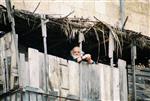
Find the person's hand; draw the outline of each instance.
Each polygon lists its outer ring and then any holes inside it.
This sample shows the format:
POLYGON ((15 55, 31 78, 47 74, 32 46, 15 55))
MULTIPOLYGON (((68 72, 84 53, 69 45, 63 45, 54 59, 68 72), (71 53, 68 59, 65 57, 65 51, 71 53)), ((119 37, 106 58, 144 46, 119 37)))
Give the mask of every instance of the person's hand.
POLYGON ((93 61, 90 54, 86 54, 81 58, 84 59, 90 64, 91 64, 95 61, 93 61))
POLYGON ((82 61, 82 57, 78 57, 77 60, 78 64, 79 63, 82 61))
POLYGON ((90 54, 86 54, 86 58, 87 56, 86 60, 91 60, 91 55, 90 54))
POLYGON ((86 55, 82 56, 82 59, 86 60, 90 58, 91 57, 90 54, 84 54, 86 55))

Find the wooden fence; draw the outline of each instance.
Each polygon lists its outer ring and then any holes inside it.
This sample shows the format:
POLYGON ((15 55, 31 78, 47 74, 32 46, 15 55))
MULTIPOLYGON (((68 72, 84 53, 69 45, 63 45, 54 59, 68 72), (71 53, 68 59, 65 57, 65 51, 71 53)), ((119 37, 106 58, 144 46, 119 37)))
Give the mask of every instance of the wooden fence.
MULTIPOLYGON (((48 60, 45 68, 44 61, 44 54, 39 52, 38 50, 30 48, 28 48, 28 50, 27 54, 23 53, 19 53, 19 60, 18 67, 14 66, 17 71, 15 75, 18 79, 18 81, 16 85, 19 85, 19 88, 24 88, 29 87, 37 89, 43 92, 48 93, 47 91, 55 91, 57 92, 59 97, 65 97, 72 96, 79 100, 86 101, 127 101, 127 88, 126 71, 125 66, 126 68, 126 62, 122 60, 119 60, 118 64, 119 68, 110 67, 110 66, 99 63, 100 64, 88 64, 85 62, 83 62, 79 64, 75 62, 66 60, 55 56, 50 55, 46 55, 48 60)), ((8 57, 8 56, 1 58, 2 67, 1 65, 1 69, 2 77, 3 79, 0 81, 7 81, 6 77, 10 79, 11 77, 10 73, 6 73, 9 75, 5 75, 6 71, 4 63, 4 59, 8 57)), ((13 59, 15 56, 10 55, 11 59, 11 62, 9 66, 7 63, 7 67, 8 71, 12 71, 12 67, 13 68, 11 63, 16 63, 13 59)), ((27 99, 23 99, 24 97, 21 99, 24 101, 41 101, 37 100, 37 96, 31 96, 27 99)), ((3 82, 3 88, 7 88, 11 85, 13 80, 12 79, 9 83, 3 82)), ((12 88, 6 89, 8 90, 3 89, 4 93, 6 93, 12 88)), ((4 53, 2 52, 5 51, 5 46, 1 53, 1 57, 4 53)), ((14 99, 11 99, 11 101, 17 101, 15 97, 14 99)), ((14 87, 16 86, 11 86, 14 87)))
MULTIPOLYGON (((136 82, 135 84, 136 88, 136 96, 137 100, 144 101, 150 101, 150 68, 147 67, 143 68, 139 68, 136 66, 135 74, 136 82)), ((128 83, 129 87, 128 91, 130 98, 132 98, 133 88, 133 75, 132 77, 133 73, 131 67, 132 66, 128 66, 128 83)))

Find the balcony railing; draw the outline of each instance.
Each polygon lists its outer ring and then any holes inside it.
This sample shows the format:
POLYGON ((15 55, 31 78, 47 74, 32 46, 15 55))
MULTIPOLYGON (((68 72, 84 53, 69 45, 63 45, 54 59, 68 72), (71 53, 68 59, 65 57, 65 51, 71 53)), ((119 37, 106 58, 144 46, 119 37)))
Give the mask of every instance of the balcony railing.
POLYGON ((57 101, 59 97, 63 99, 67 99, 69 98, 73 100, 96 101, 101 101, 99 100, 106 101, 127 101, 127 84, 126 71, 125 66, 126 68, 126 62, 122 60, 118 60, 118 68, 111 67, 108 65, 100 64, 102 63, 96 64, 87 64, 86 62, 82 62, 79 64, 73 61, 69 61, 52 55, 47 55, 47 61, 45 66, 44 54, 35 49, 28 48, 28 52, 19 53, 19 60, 17 64, 17 62, 15 53, 14 44, 9 44, 12 37, 9 37, 9 33, 8 36, 1 39, 1 71, 2 77, 1 81, 3 82, 3 88, 1 96, 3 100, 11 98, 11 101, 17 101, 19 95, 22 101, 47 101, 50 97, 49 97, 52 92, 56 92, 55 97, 57 101), (18 97, 12 97, 8 93, 16 88, 20 89, 14 95, 18 97), (36 98, 46 96, 46 100, 40 100, 36 98), (28 88, 33 88, 29 90, 25 90, 28 88), (35 92, 34 89, 38 89, 35 92), (8 43, 8 47, 6 47, 7 45, 8 43))

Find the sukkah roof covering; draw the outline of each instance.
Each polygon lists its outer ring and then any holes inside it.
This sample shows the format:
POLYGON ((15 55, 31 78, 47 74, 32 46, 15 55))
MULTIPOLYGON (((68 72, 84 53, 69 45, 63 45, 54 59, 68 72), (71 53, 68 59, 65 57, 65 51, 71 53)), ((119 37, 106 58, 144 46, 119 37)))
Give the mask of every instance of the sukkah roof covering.
MULTIPOLYGON (((86 51, 94 49, 94 47, 103 47, 104 51, 103 52, 105 55, 108 50, 108 47, 105 47, 108 45, 109 37, 109 33, 110 31, 115 40, 116 48, 117 52, 121 53, 122 49, 126 47, 129 47, 132 41, 135 40, 135 44, 141 49, 145 48, 149 50, 150 48, 150 37, 142 35, 140 32, 137 32, 129 30, 125 30, 125 28, 122 32, 121 29, 112 26, 106 23, 101 21, 95 17, 95 21, 88 19, 73 17, 75 18, 69 18, 68 15, 65 17, 56 18, 49 15, 46 15, 47 23, 47 40, 51 40, 46 43, 51 47, 47 49, 52 51, 52 53, 59 49, 61 51, 62 46, 63 47, 68 46, 68 42, 72 42, 76 41, 77 43, 76 37, 77 39, 78 34, 83 33, 85 41, 86 51)), ((16 33, 18 34, 20 42, 25 45, 29 47, 33 45, 37 48, 40 49, 41 46, 42 48, 43 42, 42 44, 41 25, 41 16, 40 14, 36 14, 28 11, 15 9, 14 11, 15 25, 16 33)), ((0 8, 0 21, 1 27, 0 27, 4 32, 10 31, 10 23, 8 22, 7 15, 7 11, 5 7, 1 5, 0 8)), ((55 55, 58 55, 58 57, 60 53, 63 53, 61 52, 55 55)))

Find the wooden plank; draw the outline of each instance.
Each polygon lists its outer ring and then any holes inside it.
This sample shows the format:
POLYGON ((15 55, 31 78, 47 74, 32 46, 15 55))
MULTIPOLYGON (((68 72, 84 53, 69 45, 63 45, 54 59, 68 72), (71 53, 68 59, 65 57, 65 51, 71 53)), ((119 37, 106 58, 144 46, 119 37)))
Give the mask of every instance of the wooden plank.
POLYGON ((40 88, 44 90, 45 92, 46 90, 46 72, 44 62, 44 54, 43 53, 39 53, 40 62, 39 63, 40 71, 39 69, 40 75, 40 79, 39 77, 40 81, 39 79, 40 84, 40 88))
MULTIPOLYGON (((23 95, 23 101, 29 101, 30 99, 29 92, 25 92, 23 95)), ((39 99, 39 101, 40 101, 40 100, 39 99)), ((42 100, 41 99, 41 101, 42 101, 42 100)))
MULTIPOLYGON (((13 42, 11 44, 11 55, 12 59, 10 59, 14 61, 11 62, 11 68, 18 68, 16 67, 17 65, 17 54, 18 50, 16 49, 19 49, 15 47, 15 39, 12 38, 14 37, 11 36, 12 39, 9 41, 13 42)), ((15 37, 17 40, 18 38, 18 36, 16 34, 15 37)), ((18 43, 18 40, 17 41, 18 43)), ((17 46, 18 46, 18 45, 17 44, 17 46)))
MULTIPOLYGON (((150 74, 146 72, 138 72, 140 73, 135 73, 136 76, 145 77, 150 77, 150 74)), ((133 75, 133 73, 129 71, 128 74, 129 75, 133 75)))
POLYGON ((90 65, 85 62, 81 62, 83 63, 80 63, 80 68, 79 66, 80 70, 80 77, 81 75, 80 80, 80 87, 81 85, 80 89, 80 93, 82 93, 81 96, 82 99, 87 100, 99 100, 100 96, 100 76, 98 70, 99 72, 98 68, 96 68, 97 66, 93 64, 94 65, 90 65))
POLYGON ((111 57, 113 60, 113 56, 114 46, 114 40, 113 36, 111 32, 109 32, 109 54, 108 54, 110 59, 111 57))
POLYGON ((11 32, 11 38, 10 42, 12 42, 11 45, 11 89, 15 86, 19 84, 18 80, 19 82, 18 77, 18 69, 17 64, 19 64, 18 59, 18 36, 16 35, 14 35, 14 38, 11 32), (17 72, 14 72, 15 71, 17 72))
MULTIPOLYGON (((8 78, 9 82, 10 82, 7 88, 11 89, 15 86, 18 85, 18 77, 17 62, 16 57, 17 51, 15 45, 14 37, 12 37, 12 33, 7 33, 6 36, 5 34, 1 40, 3 42, 0 42, 4 45, 2 45, 3 49, 4 52, 2 52, 3 56, 3 61, 5 58, 5 64, 7 68, 8 66, 8 70, 11 70, 9 74, 8 74, 10 78, 8 78)), ((17 36, 16 37, 17 39, 17 36)))
POLYGON ((104 65, 103 69, 104 67, 104 80, 105 90, 104 88, 105 92, 105 98, 104 96, 105 100, 103 101, 112 101, 111 97, 112 99, 111 94, 111 86, 110 79, 111 81, 110 76, 111 69, 110 66, 104 65))
POLYGON ((7 64, 8 60, 7 59, 9 58, 6 58, 10 55, 8 55, 10 52, 10 45, 9 41, 12 40, 10 38, 10 34, 6 34, 4 37, 4 44, 3 42, 4 46, 4 59, 3 57, 4 66, 5 80, 6 91, 9 91, 11 83, 8 82, 10 82, 10 78, 8 77, 10 77, 10 73, 9 72, 10 68, 8 68, 8 62, 7 64))
POLYGON ((11 97, 10 95, 11 99, 10 101, 15 101, 15 97, 16 99, 15 94, 16 93, 12 94, 11 97))
POLYGON ((46 90, 46 74, 45 70, 46 72, 44 65, 44 57, 43 53, 39 53, 40 62, 39 63, 40 71, 39 69, 40 73, 39 72, 40 79, 39 77, 40 81, 39 79, 40 84, 40 88, 44 90, 45 92, 46 90))
POLYGON ((17 96, 16 97, 17 101, 21 101, 21 93, 20 92, 16 92, 17 96))
POLYGON ((3 88, 3 92, 6 92, 6 84, 5 75, 4 62, 5 55, 5 51, 4 48, 5 50, 4 45, 4 37, 0 38, 1 52, 0 51, 1 55, 1 64, 2 70, 2 74, 3 88))
MULTIPOLYGON (((37 95, 37 100, 35 101, 42 101, 42 95, 40 94, 37 95)), ((51 100, 50 99, 50 101, 51 101, 51 100)))
POLYGON ((135 84, 136 80, 135 75, 136 77, 135 72, 135 60, 137 55, 136 54, 136 49, 135 40, 133 40, 131 44, 131 64, 133 72, 133 100, 136 101, 136 85, 135 84))
MULTIPOLYGON (((12 32, 11 36, 12 34, 10 42, 11 44, 11 48, 12 58, 15 58, 10 60, 13 60, 13 63, 11 63, 11 70, 14 70, 12 69, 17 68, 17 63, 19 63, 18 56, 19 58, 18 53, 18 38, 16 34, 15 27, 15 25, 14 16, 12 16, 14 12, 13 11, 12 7, 11 2, 10 0, 5 0, 6 4, 8 17, 10 19, 8 19, 11 25, 12 32)), ((16 85, 18 85, 19 81, 18 83, 18 78, 15 76, 14 76, 12 72, 11 71, 11 75, 10 78, 11 76, 10 81, 11 81, 10 85, 10 89, 11 89, 16 85), (17 80, 15 82, 15 77, 17 80)))
POLYGON ((25 61, 25 54, 20 53, 20 65, 18 69, 19 69, 19 84, 22 88, 23 87, 29 86, 29 78, 30 80, 29 76, 30 78, 29 73, 29 69, 28 62, 25 61))
POLYGON ((61 88, 68 89, 69 91, 69 68, 66 66, 59 65, 62 67, 60 67, 62 72, 62 79, 61 88))
POLYGON ((61 86, 61 81, 62 83, 61 78, 62 80, 61 75, 60 61, 59 58, 51 55, 48 56, 49 60, 49 80, 51 84, 51 87, 56 90, 60 90, 61 88, 60 89, 61 86))
POLYGON ((127 101, 128 100, 127 89, 127 77, 126 66, 126 62, 123 60, 119 59, 118 62, 119 73, 120 81, 119 79, 120 85, 120 100, 123 101, 127 101))
POLYGON ((113 101, 122 101, 124 100, 120 100, 120 90, 119 77, 119 69, 117 68, 113 68, 113 74, 114 74, 112 79, 113 81, 113 101))
POLYGON ((7 92, 10 88, 11 89, 12 82, 11 79, 12 75, 10 74, 12 74, 12 70, 13 70, 11 67, 11 60, 12 62, 11 57, 11 36, 9 32, 7 35, 5 35, 4 39, 5 43, 4 41, 5 45, 4 43, 5 47, 4 51, 5 51, 4 65, 6 71, 4 72, 6 72, 7 86, 7 92))
POLYGON ((29 48, 28 51, 28 57, 29 65, 30 79, 30 86, 32 87, 39 88, 40 87, 39 84, 39 57, 38 50, 33 49, 29 48))
POLYGON ((67 66, 68 66, 68 61, 66 59, 60 58, 60 65, 67 66))
POLYGON ((30 101, 37 101, 36 98, 36 93, 30 92, 30 101))
POLYGON ((79 97, 79 93, 80 95, 79 90, 79 64, 75 62, 71 61, 68 62, 69 74, 69 94, 74 95, 79 97))
MULTIPOLYGON (((46 22, 45 23, 46 17, 45 15, 41 15, 41 22, 42 34, 43 40, 43 44, 44 48, 43 46, 44 50, 44 65, 46 78, 44 79, 46 79, 45 82, 46 82, 45 85, 45 90, 48 91, 48 77, 47 79, 48 75, 48 70, 49 72, 48 67, 48 58, 47 54, 48 56, 47 51, 47 37, 46 39, 47 35, 46 22)), ((49 79, 50 79, 50 78, 49 77, 49 79)))
MULTIPOLYGON (((98 90, 96 90, 97 94, 97 98, 98 96, 97 100, 100 101, 101 101, 102 97, 101 99, 101 93, 102 95, 101 91, 102 89, 100 88, 104 86, 102 86, 102 81, 100 80, 103 80, 103 75, 101 79, 101 74, 103 70, 103 67, 101 63, 101 65, 97 64, 93 64, 95 65, 92 65, 95 71, 97 76, 94 78, 97 79, 97 85, 96 83, 97 87, 96 89, 98 90)), ((94 81, 93 80, 93 82, 94 82, 94 81)))
MULTIPOLYGON (((63 89, 62 87, 60 94, 62 97, 67 97, 69 90, 67 89, 63 89)), ((65 101, 64 99, 63 101, 65 101)))
POLYGON ((105 101, 106 97, 105 99, 105 87, 104 80, 105 82, 104 75, 104 69, 105 65, 99 63, 97 66, 100 72, 99 75, 100 73, 100 99, 101 101, 105 101))
POLYGON ((20 54, 20 66, 18 67, 19 75, 19 84, 21 87, 25 87, 23 86, 27 83, 25 83, 26 81, 25 77, 27 76, 26 73, 26 69, 25 65, 26 67, 25 62, 25 55, 24 54, 20 54))
POLYGON ((6 82, 7 84, 6 79, 5 71, 4 62, 4 58, 6 57, 5 54, 5 48, 4 44, 5 44, 4 38, 3 36, 0 40, 1 44, 0 43, 1 47, 1 62, 2 70, 2 74, 3 80, 2 78, 3 84, 3 92, 6 92, 7 88, 6 90, 6 82))
MULTIPOLYGON (((2 49, 1 38, 0 40, 0 87, 3 83, 3 70, 2 66, 3 68, 2 63, 2 58, 3 60, 2 53, 2 49)), ((1 89, 0 92, 2 91, 1 89)))
POLYGON ((26 78, 26 85, 24 86, 29 86, 30 84, 30 73, 29 64, 30 63, 26 62, 25 61, 26 72, 25 76, 26 74, 25 80, 26 78))

